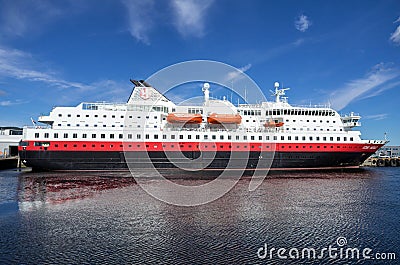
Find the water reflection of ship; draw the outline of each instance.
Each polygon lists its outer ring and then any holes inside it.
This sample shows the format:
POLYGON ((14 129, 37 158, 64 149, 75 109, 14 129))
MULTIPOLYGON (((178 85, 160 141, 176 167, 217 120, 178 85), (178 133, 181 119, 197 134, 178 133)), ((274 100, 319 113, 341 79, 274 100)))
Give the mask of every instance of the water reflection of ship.
POLYGON ((121 176, 117 177, 111 176, 99 176, 86 174, 77 176, 69 174, 48 174, 44 173, 40 174, 35 174, 29 173, 20 175, 18 187, 18 199, 20 210, 29 210, 33 208, 38 208, 46 204, 59 204, 75 200, 80 200, 86 198, 95 196, 100 192, 107 190, 115 189, 129 186, 135 184, 135 180, 130 176, 121 176))

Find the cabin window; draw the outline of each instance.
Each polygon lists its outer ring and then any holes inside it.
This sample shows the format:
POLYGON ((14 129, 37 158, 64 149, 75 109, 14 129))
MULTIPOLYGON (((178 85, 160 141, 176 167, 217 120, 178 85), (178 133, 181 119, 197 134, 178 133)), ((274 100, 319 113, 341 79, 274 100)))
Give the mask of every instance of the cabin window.
POLYGON ((226 136, 228 137, 228 140, 231 140, 231 135, 226 136))
POLYGON ((191 139, 192 134, 191 136, 189 133, 188 138, 189 139, 191 139))
POLYGON ((108 116, 104 115, 103 114, 103 118, 106 118, 108 116))
POLYGON ((145 134, 145 139, 149 139, 149 134, 145 134))
POLYGON ((212 139, 215 140, 216 139, 216 135, 212 135, 212 139))
POLYGON ((76 117, 80 117, 79 113, 78 115, 77 113, 76 117))
POLYGON ((281 140, 284 140, 284 136, 281 136, 281 140))
POLYGON ((327 139, 327 137, 323 137, 323 141, 326 141, 327 139))
POLYGON ((171 139, 175 139, 175 135, 171 135, 171 139))
POLYGON ((49 133, 45 133, 44 136, 44 138, 49 138, 49 133))
POLYGON ((347 137, 345 137, 344 136, 343 141, 347 141, 347 137))
POLYGON ((179 139, 183 139, 183 135, 179 135, 179 139))
POLYGON ((101 134, 101 138, 104 139, 105 138, 105 134, 101 134))
POLYGON ((71 114, 66 115, 69 117, 71 117, 71 114))
POLYGON ((353 141, 353 137, 350 137, 350 141, 353 141))
POLYGON ((197 140, 200 139, 200 135, 196 135, 196 138, 197 140))
POLYGON ((167 139, 167 135, 164 134, 163 137, 163 139, 167 139))
POLYGON ((288 140, 291 140, 291 136, 288 136, 288 140))
POLYGON ((273 140, 277 140, 277 136, 275 136, 274 135, 273 140))
POLYGON ((58 114, 58 117, 62 117, 62 114, 58 114))
POLYGON ((299 139, 299 137, 297 136, 295 136, 295 140, 298 141, 299 139))
POLYGON ((87 134, 82 134, 82 138, 87 138, 87 134))
POLYGON ((96 138, 96 134, 92 134, 92 138, 96 138))
POLYGON ((312 135, 311 137, 310 135, 309 140, 312 141, 313 139, 312 135))
POLYGON ((35 133, 35 138, 39 138, 39 133, 35 133))
POLYGON ((58 133, 54 133, 54 138, 58 138, 58 133))
POLYGON ((220 140, 224 140, 224 136, 222 135, 220 135, 220 140))
POLYGON ((237 140, 239 140, 239 136, 237 134, 235 138, 237 140))
POLYGON ((86 115, 87 119, 89 116, 90 115, 86 115))
POLYGON ((262 140, 262 136, 259 136, 259 140, 261 141, 262 140))
POLYGON ((319 141, 320 139, 320 137, 316 137, 316 140, 319 141))
POLYGON ((112 118, 115 118, 115 115, 112 115, 112 118))
POLYGON ((132 139, 132 134, 129 134, 127 135, 128 139, 132 139))
POLYGON ((68 138, 68 133, 64 133, 64 138, 68 138))
POLYGON ((247 136, 245 136, 247 135, 243 136, 243 140, 247 140, 247 136))
POLYGON ((73 138, 77 138, 77 133, 73 133, 73 138))
POLYGON ((304 136, 302 136, 302 140, 305 141, 306 139, 306 137, 304 136))
POLYGON ((119 139, 123 139, 123 134, 119 134, 119 139))
POLYGON ((270 137, 268 136, 266 136, 266 140, 270 140, 270 137))
POLYGON ((253 136, 251 136, 251 140, 255 140, 255 137, 253 136))
POLYGON ((340 137, 337 137, 337 141, 340 141, 340 137))
POLYGON ((110 134, 110 139, 114 139, 114 134, 110 134))

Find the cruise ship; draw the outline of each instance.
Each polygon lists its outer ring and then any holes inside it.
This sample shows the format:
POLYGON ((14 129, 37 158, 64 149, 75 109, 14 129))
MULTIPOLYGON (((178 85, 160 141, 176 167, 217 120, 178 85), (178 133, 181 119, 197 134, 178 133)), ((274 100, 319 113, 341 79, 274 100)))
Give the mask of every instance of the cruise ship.
POLYGON ((355 128, 361 126, 359 115, 354 113, 343 116, 329 106, 291 106, 285 94, 286 89, 275 83, 273 92, 274 100, 255 104, 233 104, 225 98, 217 99, 210 97, 210 84, 204 83, 202 88, 203 96, 199 104, 177 105, 144 80, 131 80, 134 87, 127 103, 90 103, 84 102, 74 107, 54 107, 48 115, 40 116, 34 126, 23 127, 23 139, 20 143, 19 154, 22 161, 26 166, 39 170, 117 170, 154 168, 159 169, 180 169, 192 171, 211 170, 284 170, 321 169, 356 168, 378 149, 385 144, 386 140, 362 140, 360 131, 355 128))

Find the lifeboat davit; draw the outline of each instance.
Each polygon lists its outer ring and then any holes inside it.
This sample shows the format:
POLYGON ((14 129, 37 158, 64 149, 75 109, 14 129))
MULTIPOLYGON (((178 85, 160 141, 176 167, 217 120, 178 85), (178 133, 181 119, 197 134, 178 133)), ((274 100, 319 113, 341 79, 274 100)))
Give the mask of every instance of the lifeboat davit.
POLYGON ((219 114, 213 113, 209 115, 207 119, 207 122, 211 124, 240 124, 242 119, 242 117, 238 114, 219 114))
POLYGON ((170 123, 183 123, 194 124, 198 124, 202 123, 202 115, 200 114, 181 113, 180 113, 169 113, 167 117, 167 121, 170 123))
POLYGON ((277 122, 270 120, 271 121, 267 121, 264 125, 264 127, 282 127, 284 124, 284 122, 277 122))

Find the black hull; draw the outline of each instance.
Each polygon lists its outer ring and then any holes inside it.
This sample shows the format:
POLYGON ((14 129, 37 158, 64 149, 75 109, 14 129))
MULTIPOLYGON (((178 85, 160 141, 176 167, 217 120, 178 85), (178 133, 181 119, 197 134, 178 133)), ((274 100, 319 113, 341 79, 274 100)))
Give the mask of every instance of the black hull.
POLYGON ((262 170, 268 168, 281 170, 324 169, 357 167, 366 159, 370 156, 370 153, 348 152, 277 152, 273 153, 267 152, 219 152, 215 153, 183 152, 132 152, 127 153, 121 152, 96 152, 68 151, 64 152, 60 151, 20 151, 20 155, 21 159, 25 165, 37 170, 127 170, 129 165, 129 169, 147 169, 151 168, 164 169, 182 169, 196 170, 200 169, 217 170, 231 169, 229 170, 258 169, 262 170))
POLYGON ((18 159, 17 157, 13 157, 9 158, 0 158, 0 170, 7 169, 15 168, 17 167, 18 159))

